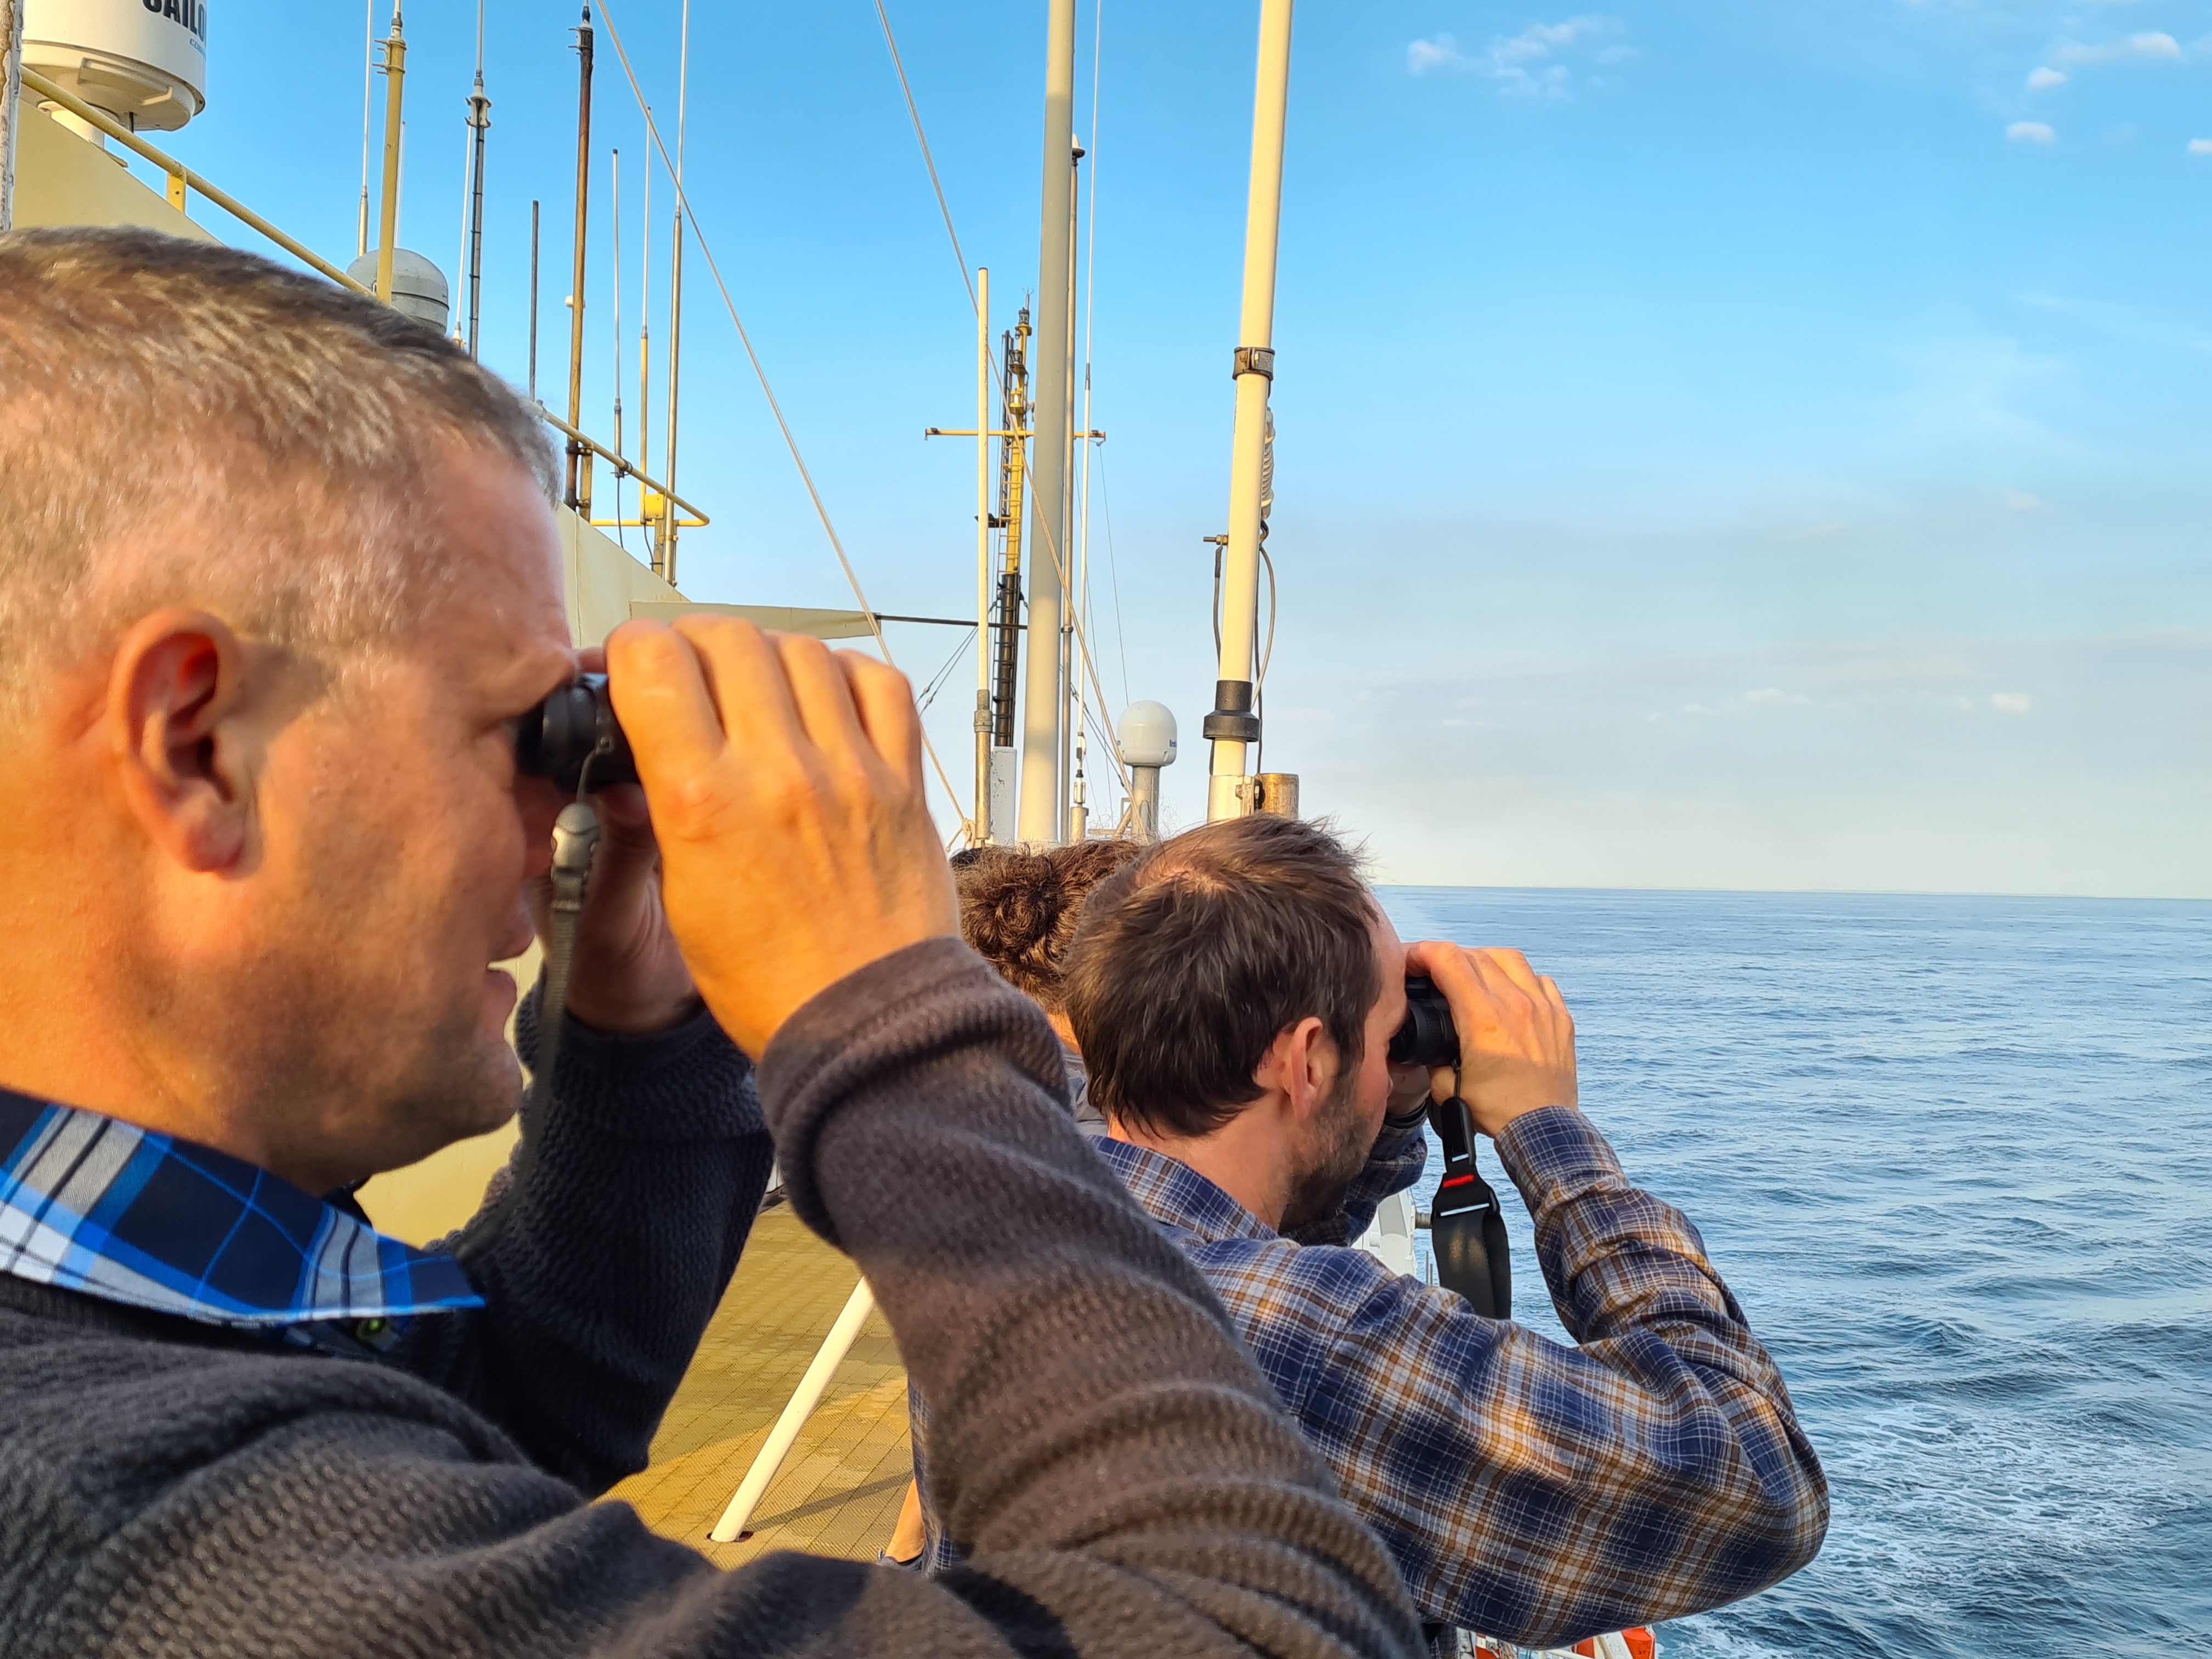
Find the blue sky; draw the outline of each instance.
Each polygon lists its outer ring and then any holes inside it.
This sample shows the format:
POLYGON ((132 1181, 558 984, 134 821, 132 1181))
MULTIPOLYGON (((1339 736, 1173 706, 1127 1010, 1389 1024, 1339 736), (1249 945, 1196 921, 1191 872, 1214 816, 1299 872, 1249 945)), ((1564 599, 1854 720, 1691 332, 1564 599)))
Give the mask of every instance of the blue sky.
MULTIPOLYGON (((1589 13, 1446 0, 1308 1, 1298 17, 1278 326, 1280 492, 1271 544, 1283 582, 1267 763, 1302 773, 1306 802, 1365 836, 1387 878, 1475 884, 1995 890, 2212 896, 2212 0, 1621 4, 1589 13)), ((689 187, 734 296, 873 602, 884 610, 958 615, 972 608, 972 450, 919 438, 972 415, 972 318, 867 0, 778 8, 696 3, 689 187)), ((1097 649, 1110 698, 1158 696, 1182 717, 1186 754, 1166 779, 1171 818, 1202 812, 1212 533, 1223 528, 1256 8, 1105 0, 1097 149, 1096 423, 1108 432, 1093 520, 1097 649)), ((361 9, 222 0, 211 25, 211 108, 173 147, 319 248, 351 252, 360 169, 361 9)), ((702 263, 688 298, 684 482, 718 521, 687 543, 684 586, 696 598, 837 605, 849 595, 702 263)), ((992 264, 1000 306, 1035 283, 1043 5, 890 8, 969 260, 992 264)), ((529 200, 545 201, 542 380, 560 383, 574 137, 571 12, 495 0, 488 19, 492 130, 486 356, 519 380, 525 362, 529 200)), ((448 3, 412 9, 406 244, 453 266, 474 9, 448 3)), ((624 151, 625 375, 634 380, 642 124, 602 30, 587 424, 612 424, 607 147, 624 151)), ((617 0, 614 21, 672 136, 677 0, 617 0)), ((930 717, 946 763, 964 779, 973 670, 962 661, 930 717)), ((958 635, 902 628, 891 645, 918 682, 935 675, 958 635)), ((1089 133, 1096 10, 1085 0, 1079 125, 1089 133)))

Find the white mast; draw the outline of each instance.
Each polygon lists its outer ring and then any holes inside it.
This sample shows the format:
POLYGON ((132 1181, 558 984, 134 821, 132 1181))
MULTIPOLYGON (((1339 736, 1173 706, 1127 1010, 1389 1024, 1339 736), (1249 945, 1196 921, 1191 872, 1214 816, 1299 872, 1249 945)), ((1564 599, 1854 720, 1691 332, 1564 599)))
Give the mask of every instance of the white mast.
POLYGON ((1070 559, 1069 512, 1073 193, 1073 118, 1076 0, 1051 0, 1048 46, 1035 410, 1032 493, 1040 544, 1031 562, 1027 634, 1030 653, 1026 678, 1018 837, 1024 842, 1055 845, 1062 839, 1060 762, 1065 698, 1060 647, 1065 597, 1060 570, 1070 559))
POLYGON ((1228 549, 1224 574, 1216 708, 1202 728, 1212 748, 1207 819, 1215 821, 1247 815, 1254 805, 1246 780, 1247 748, 1260 737, 1259 721, 1252 712, 1263 480, 1268 407, 1274 361, 1272 340, 1293 0, 1262 0, 1241 328, 1234 365, 1237 390, 1228 549))

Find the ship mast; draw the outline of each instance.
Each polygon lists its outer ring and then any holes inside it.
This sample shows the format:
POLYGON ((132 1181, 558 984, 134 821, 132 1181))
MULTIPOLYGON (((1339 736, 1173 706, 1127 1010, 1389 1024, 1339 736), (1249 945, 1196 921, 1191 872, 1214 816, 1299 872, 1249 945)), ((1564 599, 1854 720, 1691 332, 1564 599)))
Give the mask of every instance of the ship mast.
MULTIPOLYGON (((580 429, 583 423, 582 392, 592 106, 594 39, 588 2, 583 8, 581 25, 575 32, 580 64, 577 172, 572 284, 568 403, 568 425, 580 429)), ((566 504, 587 523, 591 514, 592 488, 592 459, 591 452, 573 437, 568 445, 566 504)))
POLYGON ((1209 822, 1249 815, 1255 805, 1247 771, 1248 746, 1260 741, 1260 721, 1254 711, 1254 670, 1269 401, 1274 368, 1273 328, 1293 0, 1262 0, 1241 326, 1234 361, 1237 395, 1231 505, 1215 708, 1201 728, 1212 750, 1207 813, 1209 822))
POLYGON ((25 0, 0 0, 0 233, 11 229, 15 190, 24 23, 25 0))
POLYGON ((1062 839, 1063 793, 1060 778, 1065 690, 1062 640, 1065 598, 1061 571, 1069 559, 1069 488, 1073 427, 1071 416, 1074 216, 1073 108, 1075 0, 1051 0, 1048 40, 1039 287, 1036 298, 1034 501, 1040 545, 1030 562, 1028 629, 1030 637, 1018 829, 1022 842, 1052 846, 1062 839))

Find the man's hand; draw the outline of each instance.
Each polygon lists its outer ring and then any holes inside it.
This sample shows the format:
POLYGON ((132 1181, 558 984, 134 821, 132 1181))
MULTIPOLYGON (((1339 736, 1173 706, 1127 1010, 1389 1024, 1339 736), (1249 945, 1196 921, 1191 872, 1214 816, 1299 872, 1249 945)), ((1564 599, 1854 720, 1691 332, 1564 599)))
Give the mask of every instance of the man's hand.
MULTIPOLYGON (((700 995, 668 926, 659 889, 659 855, 645 796, 636 786, 623 784, 593 795, 602 829, 578 932, 576 957, 568 1005, 568 1012, 584 1024, 611 1036, 638 1036, 672 1029, 696 1012, 700 995)), ((536 930, 541 940, 550 938, 551 878, 549 872, 531 883, 530 899, 536 930)), ((585 672, 605 672, 605 652, 592 648, 581 653, 585 672)))
POLYGON ((1462 1048, 1455 1089, 1470 1108, 1479 1130, 1494 1138, 1517 1117, 1546 1106, 1578 1106, 1573 1021, 1553 981, 1535 974, 1521 951, 1508 950, 1469 950, 1431 940, 1408 947, 1407 972, 1427 975, 1447 998, 1462 1048))
POLYGON ((634 621, 609 639, 611 694, 635 757, 660 847, 668 925, 709 1009, 738 1046, 758 1057, 788 1018, 812 997, 871 963, 927 939, 957 934, 957 911, 949 868, 925 804, 920 725, 906 678, 884 665, 802 636, 768 634, 738 618, 690 615, 671 626, 634 621))

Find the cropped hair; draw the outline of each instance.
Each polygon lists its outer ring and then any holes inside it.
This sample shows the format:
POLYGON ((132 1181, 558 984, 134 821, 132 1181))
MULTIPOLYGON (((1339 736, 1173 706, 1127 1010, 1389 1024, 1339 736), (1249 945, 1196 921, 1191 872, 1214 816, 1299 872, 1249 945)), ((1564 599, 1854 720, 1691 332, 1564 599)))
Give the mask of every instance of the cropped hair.
POLYGON ((249 636, 311 654, 329 654, 389 639, 424 615, 453 572, 434 555, 444 531, 425 486, 446 453, 467 445, 514 459, 551 496, 554 457, 538 416, 513 389, 434 331, 369 298, 250 253, 137 229, 39 229, 0 235, 0 652, 9 668, 0 713, 21 715, 45 671, 87 653, 137 616, 167 603, 206 605, 249 636))
POLYGON ((1151 1133, 1200 1139, 1221 1127, 1262 1093, 1253 1075, 1278 1035, 1308 1017, 1318 1017, 1348 1068, 1363 1060, 1366 1020, 1382 990, 1371 929, 1379 910, 1362 877, 1359 856, 1323 825, 1264 815, 1206 825, 1152 848, 1092 895, 1066 963, 1067 1013, 1090 1071, 1091 1097, 1109 1115, 1151 1133))
POLYGON ((984 848, 957 872, 963 936, 1007 981, 1052 1014, 1066 1012, 1065 960, 1087 902, 1098 885, 1139 855, 1135 843, 1115 840, 1093 840, 1033 853, 1015 848, 984 848))

